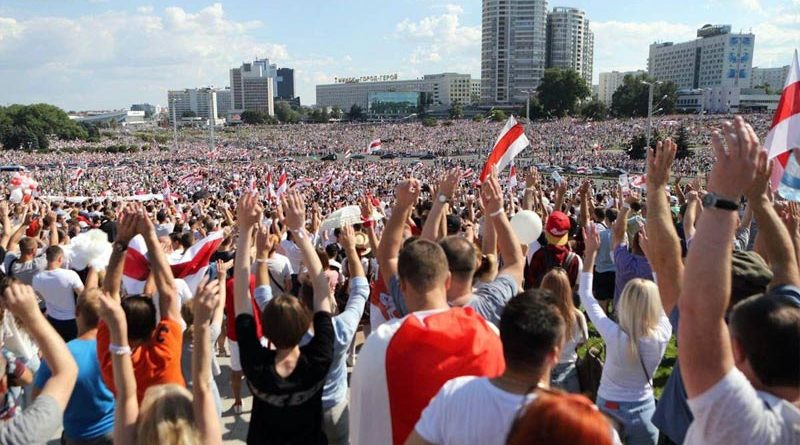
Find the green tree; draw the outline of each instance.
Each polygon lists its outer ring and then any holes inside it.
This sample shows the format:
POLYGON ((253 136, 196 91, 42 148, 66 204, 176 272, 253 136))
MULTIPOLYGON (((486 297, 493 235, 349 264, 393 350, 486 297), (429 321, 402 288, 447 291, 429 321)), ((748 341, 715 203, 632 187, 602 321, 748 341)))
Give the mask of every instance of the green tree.
MULTIPOLYGON (((641 133, 634 136, 630 143, 630 147, 627 152, 631 159, 638 160, 645 159, 647 155, 647 138, 645 133, 641 133)), ((649 148, 655 148, 657 142, 663 139, 663 135, 659 132, 655 131, 653 136, 650 141, 649 148)))
POLYGON ((474 115, 472 119, 475 122, 480 122, 484 120, 485 118, 483 114, 477 113, 479 114, 474 115))
POLYGON ((288 102, 284 101, 280 101, 275 104, 275 117, 279 122, 284 123, 298 123, 301 119, 301 113, 294 109, 288 102))
POLYGON ((584 79, 574 70, 570 69, 565 69, 551 68, 546 70, 539 86, 537 89, 539 99, 545 111, 555 116, 564 116, 575 113, 578 101, 586 98, 591 95, 591 90, 584 79))
POLYGON ((687 129, 682 125, 678 130, 675 140, 677 146, 676 157, 677 159, 681 159, 693 156, 694 153, 690 150, 689 146, 690 142, 689 135, 687 129))
POLYGON ((47 149, 49 144, 49 138, 53 137, 64 140, 84 139, 88 137, 87 131, 76 122, 70 119, 64 111, 57 107, 47 104, 23 105, 16 104, 6 107, 0 107, 0 143, 6 149, 30 148, 35 149, 47 149))
POLYGON ((260 125, 269 122, 269 116, 267 113, 260 111, 247 110, 242 112, 240 116, 243 123, 251 125, 260 125))
POLYGON ((464 116, 463 115, 463 108, 461 104, 458 100, 456 100, 452 102, 449 112, 450 117, 453 119, 459 119, 464 116))
MULTIPOLYGON (((638 75, 626 75, 621 86, 613 93, 611 110, 615 115, 623 117, 640 117, 647 116, 648 110, 648 104, 649 86, 643 82, 654 82, 654 79, 645 74, 638 75)), ((661 107, 663 114, 674 113, 677 96, 677 88, 673 82, 669 81, 654 85, 653 103, 653 114, 661 107)))
POLYGON ((609 111, 605 104, 597 100, 593 100, 583 105, 580 110, 580 113, 583 117, 595 120, 604 120, 608 118, 609 111))
POLYGON ((187 110, 183 112, 181 116, 183 118, 192 118, 197 117, 197 115, 194 111, 190 110, 187 110))
POLYGON ((498 122, 506 121, 508 119, 507 115, 503 110, 497 109, 492 109, 490 115, 492 120, 498 122))
POLYGON ((423 126, 428 127, 435 127, 438 125, 438 121, 435 118, 431 117, 426 117, 422 119, 422 122, 423 126))
POLYGON ((350 109, 348 113, 348 116, 349 120, 356 121, 364 120, 365 116, 363 109, 358 105, 356 104, 353 104, 350 109))
POLYGON ((343 114, 342 109, 338 106, 333 106, 331 110, 330 117, 333 119, 341 119, 343 114))

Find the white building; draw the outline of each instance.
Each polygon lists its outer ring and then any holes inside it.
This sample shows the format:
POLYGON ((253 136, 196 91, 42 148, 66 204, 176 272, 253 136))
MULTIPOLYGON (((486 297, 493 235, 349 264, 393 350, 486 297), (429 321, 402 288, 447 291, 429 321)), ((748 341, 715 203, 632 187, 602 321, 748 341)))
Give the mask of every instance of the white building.
POLYGON ((238 68, 230 69, 230 81, 232 96, 232 107, 234 112, 251 111, 267 112, 270 116, 274 116, 274 98, 276 89, 277 65, 269 63, 269 59, 257 59, 251 63, 244 63, 238 68))
POLYGON ((614 92, 622 85, 626 75, 636 76, 647 73, 641 69, 636 71, 630 71, 622 72, 616 71, 601 73, 599 74, 598 95, 598 100, 609 106, 611 105, 614 92))
POLYGON ((404 80, 382 80, 385 79, 396 79, 396 75, 377 78, 375 77, 337 79, 337 83, 320 85, 316 85, 316 105, 322 107, 330 107, 337 106, 344 111, 348 111, 352 105, 357 105, 366 111, 369 106, 369 94, 396 92, 412 92, 429 94, 432 108, 446 108, 456 101, 462 104, 472 104, 472 94, 474 90, 473 81, 469 74, 447 73, 424 75, 422 79, 404 80))
POLYGON ((531 91, 538 87, 545 71, 546 57, 547 0, 482 0, 481 101, 488 104, 515 104, 524 103, 529 94, 523 91, 531 91))
POLYGON ((685 89, 677 91, 676 110, 683 112, 693 112, 703 114, 721 113, 725 114, 752 111, 771 112, 776 110, 780 100, 780 94, 768 94, 762 89, 742 88, 734 86, 722 86, 718 87, 699 89, 685 89))
POLYGON ((169 117, 171 123, 174 115, 178 121, 187 114, 193 113, 197 117, 205 120, 214 119, 215 124, 221 123, 218 118, 216 90, 212 87, 206 88, 198 88, 179 90, 168 90, 168 106, 175 110, 170 109, 169 117))
POLYGON ((782 91, 786 80, 788 76, 790 65, 785 65, 787 66, 772 68, 765 68, 753 67, 750 82, 750 87, 754 88, 757 86, 768 85, 772 91, 782 91))
POLYGON ((470 103, 475 104, 479 103, 481 100, 481 79, 471 79, 471 99, 470 103))
POLYGON ((585 12, 577 8, 565 7, 556 7, 547 17, 547 47, 546 68, 571 69, 579 73, 586 82, 591 86, 593 66, 593 50, 594 38, 585 12))
POLYGON ((730 25, 705 25, 697 31, 697 39, 691 41, 679 43, 668 42, 651 44, 649 49, 648 72, 650 76, 663 81, 673 81, 679 89, 693 89, 726 86, 749 87, 752 68, 752 57, 755 38, 754 34, 732 34, 730 25))

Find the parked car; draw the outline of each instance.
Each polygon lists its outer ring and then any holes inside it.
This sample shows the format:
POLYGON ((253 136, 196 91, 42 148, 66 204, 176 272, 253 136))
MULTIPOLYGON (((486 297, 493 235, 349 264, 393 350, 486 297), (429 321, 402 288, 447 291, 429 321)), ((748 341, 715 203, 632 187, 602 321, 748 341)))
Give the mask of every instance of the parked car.
POLYGON ((335 153, 331 153, 321 158, 322 161, 335 161, 339 158, 338 157, 335 153))
POLYGON ((608 175, 617 177, 624 174, 628 174, 626 173, 628 172, 623 169, 619 168, 612 168, 608 170, 608 175))
POLYGON ((353 154, 348 158, 352 159, 356 159, 358 160, 365 159, 365 155, 358 153, 357 154, 353 154))
POLYGON ((592 168, 592 173, 596 175, 605 175, 608 171, 608 170, 602 167, 596 167, 592 168))
POLYGON ((380 159, 395 159, 397 156, 393 153, 385 153, 380 156, 380 159))
POLYGON ((425 153, 424 155, 420 156, 420 158, 418 159, 425 160, 433 160, 437 158, 438 157, 434 154, 430 153, 425 153))

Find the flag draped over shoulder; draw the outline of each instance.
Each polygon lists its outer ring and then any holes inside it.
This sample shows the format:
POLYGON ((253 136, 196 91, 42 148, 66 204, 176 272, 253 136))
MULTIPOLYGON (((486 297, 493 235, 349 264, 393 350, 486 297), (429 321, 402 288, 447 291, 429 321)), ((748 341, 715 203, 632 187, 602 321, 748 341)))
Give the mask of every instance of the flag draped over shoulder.
POLYGON ((768 150, 770 159, 774 158, 771 182, 772 189, 776 190, 779 184, 793 148, 800 148, 800 65, 797 50, 795 50, 794 56, 785 85, 768 134, 765 140, 764 147, 768 150))
POLYGON ((525 134, 524 127, 520 124, 511 116, 508 120, 497 139, 480 175, 479 179, 481 183, 486 179, 494 166, 500 171, 510 164, 514 157, 531 144, 525 134))

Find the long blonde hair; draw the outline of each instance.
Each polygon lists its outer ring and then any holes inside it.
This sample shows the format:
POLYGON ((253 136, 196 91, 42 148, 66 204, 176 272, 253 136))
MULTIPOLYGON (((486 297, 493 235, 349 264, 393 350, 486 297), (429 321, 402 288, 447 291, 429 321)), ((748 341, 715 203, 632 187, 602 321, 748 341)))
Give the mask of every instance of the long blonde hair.
POLYGON ((564 319, 565 325, 566 339, 572 338, 574 327, 577 321, 576 309, 573 302, 572 290, 567 273, 563 268, 554 268, 545 274, 541 283, 540 288, 549 290, 554 294, 559 311, 564 319))
POLYGON ((628 351, 630 360, 639 361, 638 342, 641 338, 646 337, 654 331, 663 313, 663 309, 657 285, 653 281, 636 278, 627 283, 622 292, 617 307, 619 326, 628 336, 628 351))
POLYGON ((148 388, 142 401, 137 424, 137 444, 144 445, 162 444, 173 445, 195 445, 200 444, 200 436, 196 426, 192 401, 192 395, 185 387, 175 384, 162 384, 148 388))

